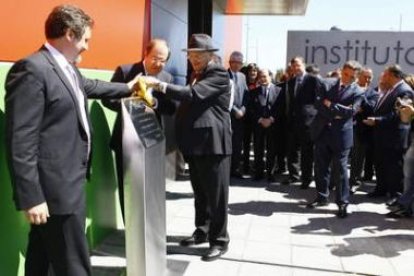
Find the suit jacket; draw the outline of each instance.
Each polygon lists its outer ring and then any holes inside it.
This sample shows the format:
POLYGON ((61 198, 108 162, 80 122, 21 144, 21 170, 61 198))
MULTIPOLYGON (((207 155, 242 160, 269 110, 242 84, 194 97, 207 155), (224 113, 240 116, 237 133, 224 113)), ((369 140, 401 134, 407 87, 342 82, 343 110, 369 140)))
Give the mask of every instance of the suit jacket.
POLYGON ((246 112, 247 104, 248 90, 246 82, 245 75, 244 74, 240 72, 236 72, 234 73, 228 69, 229 77, 233 80, 234 90, 234 94, 233 103, 231 109, 231 114, 232 114, 236 111, 240 111, 244 113, 246 112))
POLYGON ((373 88, 367 88, 363 95, 363 99, 360 107, 362 111, 357 113, 354 118, 355 118, 354 126, 355 128, 355 133, 360 141, 364 143, 370 143, 373 131, 373 127, 367 125, 362 122, 369 117, 373 116, 374 112, 374 109, 379 97, 379 93, 373 88))
MULTIPOLYGON (((6 80, 6 93, 5 100, 7 153, 14 194, 13 195, 18 210, 24 210, 46 201, 51 214, 64 214, 73 213, 84 206, 84 188, 90 157, 87 153, 88 146, 87 135, 83 126, 78 102, 72 87, 66 76, 48 50, 43 46, 39 51, 28 57, 16 62, 9 71, 6 80)), ((115 84, 84 78, 75 67, 80 86, 85 98, 121 97, 131 95, 126 84, 115 84)), ((92 131, 90 121, 88 116, 89 127, 92 131)))
POLYGON ((402 81, 394 90, 387 92, 390 93, 380 106, 376 105, 374 109, 374 113, 373 115, 376 119, 376 123, 374 127, 374 134, 375 140, 379 148, 386 147, 390 148, 403 149, 407 148, 409 145, 409 138, 410 124, 401 123, 398 113, 396 112, 395 105, 397 98, 408 97, 413 99, 413 92, 409 85, 402 81))
POLYGON ((263 94, 263 88, 264 87, 260 86, 255 89, 251 91, 251 103, 252 107, 253 123, 257 125, 259 118, 268 118, 273 117, 275 121, 274 120, 274 124, 282 123, 283 112, 282 105, 282 101, 281 88, 277 86, 270 82, 269 86, 269 90, 267 96, 263 94))
MULTIPOLYGON (((122 119, 121 100, 113 99, 102 99, 102 104, 106 107, 118 113, 115 121, 110 142, 110 146, 113 150, 117 150, 122 152, 122 119)), ((142 61, 138 63, 121 65, 117 67, 113 76, 110 82, 117 82, 126 83, 130 81, 136 77, 139 73, 145 75, 145 71, 144 66, 142 61)), ((161 122, 161 114, 165 114, 172 115, 175 111, 176 108, 175 103, 167 99, 163 93, 157 91, 153 91, 153 96, 157 101, 157 105, 155 109, 157 118, 160 124, 161 122)), ((173 81, 172 75, 165 71, 161 71, 156 77, 161 81, 169 83, 173 81)))
POLYGON ((310 131, 312 139, 315 141, 319 140, 321 134, 325 133, 323 130, 327 128, 330 130, 330 139, 327 139, 334 149, 341 150, 352 148, 353 142, 353 117, 361 104, 363 92, 357 84, 353 83, 347 86, 343 89, 340 88, 340 81, 337 79, 325 79, 321 90, 317 91, 315 106, 318 112, 311 125, 310 131), (330 100, 332 104, 328 109, 323 103, 324 99, 330 100))
POLYGON ((230 96, 230 80, 226 70, 221 66, 210 62, 205 69, 197 78, 196 83, 186 86, 167 84, 166 94, 169 98, 181 101, 176 117, 177 127, 177 140, 179 147, 183 154, 188 156, 195 155, 229 155, 232 153, 231 134, 231 128, 229 108, 230 96))
MULTIPOLYGON (((320 84, 321 80, 317 77, 309 74, 305 74, 297 88, 292 109, 292 115, 291 119, 296 126, 297 127, 302 128, 309 127, 316 115, 317 111, 315 107, 316 96, 317 92, 320 88, 320 84)), ((289 82, 289 86, 293 89, 293 85, 296 81, 297 77, 289 82)))

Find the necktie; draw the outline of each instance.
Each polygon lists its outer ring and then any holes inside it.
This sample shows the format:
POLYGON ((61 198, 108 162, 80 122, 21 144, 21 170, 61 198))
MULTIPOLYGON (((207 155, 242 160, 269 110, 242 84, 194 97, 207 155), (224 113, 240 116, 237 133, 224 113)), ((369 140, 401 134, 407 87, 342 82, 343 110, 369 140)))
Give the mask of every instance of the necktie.
POLYGON ((294 95, 296 98, 297 92, 298 90, 302 81, 303 80, 299 77, 296 77, 295 85, 294 90, 294 95))
POLYGON ((86 113, 85 104, 85 98, 82 91, 81 90, 79 84, 78 79, 74 70, 71 65, 68 64, 66 68, 68 70, 70 77, 69 81, 70 80, 72 87, 74 90, 77 100, 81 116, 82 122, 82 124, 87 135, 88 141, 88 155, 89 157, 90 149, 90 131, 86 113))
POLYGON ((345 85, 341 84, 339 88, 338 87, 337 98, 336 96, 337 101, 340 101, 342 97, 343 93, 345 90, 345 85))

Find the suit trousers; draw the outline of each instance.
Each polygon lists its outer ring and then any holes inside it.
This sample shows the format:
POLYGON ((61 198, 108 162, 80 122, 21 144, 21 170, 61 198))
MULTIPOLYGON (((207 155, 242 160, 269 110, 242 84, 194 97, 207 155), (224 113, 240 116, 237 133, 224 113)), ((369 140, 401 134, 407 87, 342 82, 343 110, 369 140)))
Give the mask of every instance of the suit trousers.
POLYGON ((121 210, 122 216, 124 220, 125 215, 124 204, 124 178, 123 157, 123 151, 122 144, 118 145, 116 149, 114 149, 116 165, 117 178, 118 184, 118 193, 121 210))
POLYGON ((258 124, 256 124, 254 132, 254 156, 255 172, 256 176, 263 176, 264 168, 264 164, 265 164, 263 159, 265 150, 266 148, 266 166, 267 176, 271 176, 274 165, 275 157, 276 153, 275 148, 275 133, 273 125, 267 128, 264 128, 258 124))
POLYGON ((25 265, 25 276, 43 276, 48 275, 49 268, 52 267, 55 276, 82 276, 91 275, 91 269, 89 253, 85 233, 85 215, 83 210, 80 214, 56 215, 51 215, 48 219, 47 223, 42 225, 31 225, 25 265))
POLYGON ((298 180, 300 179, 299 175, 300 171, 300 134, 295 127, 291 125, 287 127, 286 133, 287 157, 287 164, 289 173, 289 177, 293 179, 298 180))
POLYGON ((250 156, 252 140, 253 135, 254 131, 254 122, 253 124, 251 117, 250 119, 250 115, 246 114, 244 120, 244 124, 243 145, 243 172, 247 174, 249 173, 250 169, 250 156))
POLYGON ((361 138, 354 132, 354 143, 351 154, 351 160, 350 181, 350 186, 355 186, 357 181, 362 179, 362 174, 364 166, 366 154, 366 146, 361 140, 361 138))
POLYGON ((239 119, 237 119, 233 116, 231 116, 232 134, 232 147, 231 168, 231 172, 234 173, 239 171, 240 164, 241 160, 243 143, 244 127, 244 122, 243 118, 239 119))
POLYGON ((336 202, 338 205, 343 204, 349 204, 349 182, 347 166, 350 149, 337 149, 330 146, 325 139, 322 138, 316 141, 315 146, 315 181, 319 199, 320 198, 329 198, 329 183, 331 175, 330 170, 331 163, 339 173, 333 173, 331 177, 340 178, 333 181, 336 183, 336 202))
POLYGON ((195 225, 197 229, 202 231, 208 235, 210 246, 226 247, 229 242, 229 236, 227 231, 228 215, 228 197, 230 178, 230 165, 231 159, 229 155, 207 155, 199 156, 194 155, 185 157, 189 165, 191 183, 194 193, 195 217, 195 225))
POLYGON ((301 178, 302 183, 309 183, 313 180, 314 152, 314 144, 310 136, 310 132, 308 127, 304 126, 296 132, 301 134, 299 135, 300 143, 300 158, 301 178))
POLYGON ((379 193, 389 193, 390 196, 395 196, 399 193, 403 193, 403 181, 404 177, 403 170, 403 163, 404 149, 400 148, 386 147, 381 147, 376 144, 375 159, 375 167, 377 184, 376 185, 375 191, 379 193))
POLYGON ((412 211, 412 205, 414 201, 414 140, 413 140, 411 145, 405 155, 404 160, 404 192, 398 200, 398 204, 399 203, 404 206, 408 209, 412 211))

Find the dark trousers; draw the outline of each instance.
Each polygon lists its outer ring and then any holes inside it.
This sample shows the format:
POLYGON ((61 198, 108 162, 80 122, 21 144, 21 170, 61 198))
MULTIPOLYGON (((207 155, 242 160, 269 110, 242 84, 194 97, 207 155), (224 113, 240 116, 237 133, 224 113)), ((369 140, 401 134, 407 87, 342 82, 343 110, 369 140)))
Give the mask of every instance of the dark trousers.
POLYGON ((210 246, 215 246, 226 247, 229 242, 229 236, 227 231, 228 215, 228 195, 230 179, 230 156, 224 155, 218 155, 196 156, 186 156, 189 166, 191 183, 194 193, 195 217, 195 225, 198 230, 208 234, 210 246))
POLYGON ((301 181, 305 183, 309 183, 311 182, 313 178, 314 154, 314 144, 310 136, 310 133, 308 129, 304 127, 303 129, 299 129, 297 132, 299 133, 300 145, 300 159, 301 177, 301 181))
POLYGON ((361 138, 354 132, 354 143, 351 154, 351 160, 350 181, 350 186, 352 186, 356 185, 357 181, 361 180, 362 178, 362 174, 364 166, 366 154, 366 146, 361 140, 361 138))
POLYGON ((363 178, 369 180, 370 180, 373 178, 374 174, 374 158, 375 152, 374 147, 374 143, 375 142, 371 141, 370 142, 366 144, 365 160, 364 165, 364 173, 363 178))
POLYGON ((44 276, 48 275, 49 267, 53 267, 54 275, 59 276, 82 276, 91 275, 91 269, 87 243, 85 233, 85 216, 83 211, 82 214, 56 215, 51 215, 48 219, 47 223, 43 225, 32 225, 29 234, 29 240, 26 257, 25 272, 25 276, 44 276))
POLYGON ((336 185, 336 202, 338 205, 343 204, 349 204, 349 181, 347 169, 348 158, 350 150, 346 149, 341 150, 333 148, 327 143, 326 139, 322 139, 315 142, 315 180, 317 192, 319 198, 329 198, 329 185, 331 174, 330 166, 332 161, 332 165, 338 173, 332 173, 332 177, 340 179, 333 180, 336 185))
POLYGON ((231 172, 234 173, 239 171, 240 164, 241 160, 243 143, 244 127, 244 120, 242 119, 237 119, 232 116, 231 118, 232 128, 232 147, 231 168, 231 172))
POLYGON ((116 167, 118 186, 118 192, 121 211, 123 219, 124 219, 124 178, 123 157, 123 150, 121 144, 118 149, 114 149, 115 155, 116 167))
POLYGON ((399 193, 403 193, 403 181, 404 177, 403 170, 403 160, 404 150, 402 149, 388 147, 380 147, 376 145, 375 160, 376 182, 377 182, 375 190, 376 192, 386 194, 384 193, 389 193, 390 196, 395 196, 399 193))
POLYGON ((244 173, 249 173, 250 167, 250 153, 252 141, 252 139, 254 131, 253 123, 252 123, 251 119, 245 116, 244 124, 243 145, 243 169, 244 173))
POLYGON ((272 172, 274 165, 276 151, 275 150, 275 137, 274 128, 271 126, 267 128, 264 128, 257 124, 254 131, 254 160, 255 172, 256 176, 263 176, 264 168, 264 161, 263 157, 266 149, 266 165, 267 175, 270 176, 272 172))
POLYGON ((297 133, 297 129, 292 126, 289 126, 286 131, 287 158, 287 164, 289 173, 289 177, 296 180, 299 180, 300 164, 299 160, 300 152, 300 136, 298 132, 297 133))

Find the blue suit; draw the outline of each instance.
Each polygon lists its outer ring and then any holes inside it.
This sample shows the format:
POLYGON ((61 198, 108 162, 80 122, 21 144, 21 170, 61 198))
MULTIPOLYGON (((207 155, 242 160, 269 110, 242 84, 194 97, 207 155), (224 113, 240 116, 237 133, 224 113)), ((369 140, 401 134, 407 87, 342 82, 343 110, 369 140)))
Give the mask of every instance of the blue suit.
POLYGON ((318 194, 318 198, 328 199, 329 193, 328 187, 330 176, 330 164, 332 160, 334 166, 338 169, 340 178, 335 181, 339 186, 336 190, 336 201, 338 205, 344 204, 348 204, 349 192, 349 182, 347 170, 348 155, 353 144, 353 116, 358 108, 362 99, 362 91, 355 82, 341 89, 339 80, 335 79, 326 79, 317 94, 315 106, 318 112, 311 126, 311 136, 315 142, 315 181, 318 194), (329 108, 322 103, 326 99, 332 102, 329 108))
POLYGON ((384 195, 388 192, 391 196, 395 196, 403 191, 403 156, 409 145, 409 137, 410 125, 401 122, 395 108, 395 103, 397 98, 406 97, 413 98, 413 92, 407 83, 403 81, 386 94, 388 94, 384 101, 379 100, 374 110, 374 116, 376 120, 374 128, 375 165, 377 178, 377 185, 374 192, 380 195, 384 195))

